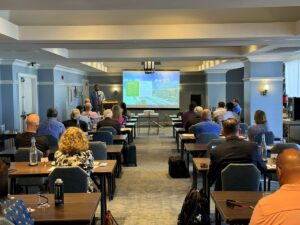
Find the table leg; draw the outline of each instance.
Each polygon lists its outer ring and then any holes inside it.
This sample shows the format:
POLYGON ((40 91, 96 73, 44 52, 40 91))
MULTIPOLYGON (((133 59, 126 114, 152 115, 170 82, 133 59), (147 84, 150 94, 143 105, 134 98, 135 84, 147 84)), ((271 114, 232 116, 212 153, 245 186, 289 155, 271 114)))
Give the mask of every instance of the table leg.
POLYGON ((134 138, 136 138, 136 123, 134 126, 134 138))
POLYGON ((122 165, 121 160, 121 153, 119 154, 117 154, 117 177, 119 178, 122 172, 122 167, 121 163, 122 165))
POLYGON ((193 163, 193 188, 196 188, 197 190, 197 172, 196 167, 193 163))
POLYGON ((175 139, 175 126, 173 126, 173 136, 175 139))
MULTIPOLYGON (((189 170, 189 152, 185 150, 186 152, 186 156, 187 166, 188 172, 189 170)), ((192 153, 191 154, 192 156, 192 153)))
POLYGON ((10 178, 10 183, 11 181, 10 188, 10 192, 11 194, 15 194, 16 192, 16 178, 10 178))
POLYGON ((106 176, 103 174, 99 176, 101 183, 101 212, 100 210, 101 216, 101 225, 104 225, 105 219, 105 214, 107 210, 106 195, 106 176))
POLYGON ((215 225, 221 225, 221 217, 219 212, 217 208, 215 208, 215 225))
POLYGON ((266 172, 264 175, 264 191, 266 191, 266 172))
POLYGON ((184 143, 181 139, 181 146, 180 150, 181 154, 181 158, 183 159, 184 149, 184 143))
POLYGON ((175 132, 175 135, 176 139, 175 137, 177 146, 177 150, 179 153, 179 133, 177 132, 175 132))

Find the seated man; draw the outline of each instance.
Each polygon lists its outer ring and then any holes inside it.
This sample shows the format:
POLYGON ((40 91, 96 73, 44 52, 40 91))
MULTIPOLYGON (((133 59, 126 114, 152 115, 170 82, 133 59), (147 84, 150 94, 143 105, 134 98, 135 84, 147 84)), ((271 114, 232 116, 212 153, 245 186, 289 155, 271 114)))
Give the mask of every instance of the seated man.
POLYGON ((98 122, 97 125, 97 129, 98 131, 101 127, 106 126, 110 126, 116 129, 117 133, 120 134, 121 126, 119 122, 115 120, 112 119, 112 110, 110 109, 106 109, 103 114, 104 118, 104 120, 98 122))
POLYGON ((217 122, 218 122, 222 121, 223 117, 223 116, 226 112, 225 106, 225 102, 221 101, 219 103, 218 101, 218 106, 216 110, 213 113, 213 120, 217 122))
POLYGON ((77 127, 81 128, 84 132, 87 132, 88 130, 88 124, 85 122, 81 120, 80 119, 80 113, 79 109, 75 108, 74 108, 71 113, 70 118, 71 116, 71 119, 66 121, 63 121, 63 125, 64 124, 66 128, 71 127, 77 127))
POLYGON ((197 106, 193 103, 192 102, 189 106, 189 110, 183 113, 182 116, 182 122, 184 128, 188 120, 194 117, 195 115, 194 108, 197 106))
POLYGON ((96 122, 94 123, 98 122, 99 116, 97 112, 92 111, 92 107, 91 103, 86 103, 85 106, 85 111, 83 112, 82 113, 83 116, 85 116, 89 117, 92 121, 92 122, 96 122))
POLYGON ((239 123, 240 119, 240 118, 234 111, 233 113, 234 104, 232 102, 228 102, 226 105, 226 110, 227 110, 225 114, 223 114, 222 121, 225 120, 229 119, 230 118, 236 119, 239 123))
POLYGON ((251 218, 250 225, 280 224, 283 225, 295 225, 299 224, 300 218, 300 152, 295 149, 286 149, 278 155, 276 165, 277 163, 277 174, 279 182, 281 186, 279 190, 261 199, 257 204, 255 208, 251 218))
POLYGON ((214 123, 211 119, 211 111, 208 109, 204 109, 202 113, 202 122, 196 124, 190 127, 189 131, 192 133, 194 133, 196 137, 200 134, 203 133, 214 133, 219 137, 221 129, 220 125, 216 123, 214 123))
POLYGON ((47 112, 47 120, 38 127, 37 133, 41 135, 51 135, 57 139, 58 140, 63 132, 65 131, 65 127, 63 123, 59 122, 57 119, 57 110, 54 108, 49 108, 47 112))
POLYGON ((228 164, 233 163, 252 163, 264 174, 267 170, 266 166, 263 161, 257 145, 253 142, 249 142, 239 138, 239 129, 238 122, 234 119, 231 118, 224 121, 223 124, 222 134, 226 137, 226 142, 217 146, 211 153, 210 156, 211 162, 208 174, 208 178, 210 186, 216 181, 215 190, 221 190, 221 177, 220 179, 221 172, 228 164))
POLYGON ((185 125, 185 129, 188 133, 190 127, 193 125, 198 123, 202 121, 202 116, 203 108, 200 106, 196 106, 194 109, 195 114, 194 117, 190 118, 186 123, 185 125))
POLYGON ((26 120, 27 128, 25 132, 21 134, 17 134, 15 141, 16 148, 25 147, 31 147, 31 138, 35 136, 36 142, 36 148, 43 152, 46 157, 49 153, 48 148, 49 150, 49 144, 48 140, 46 136, 39 135, 36 133, 38 126, 39 128, 39 123, 40 119, 38 114, 30 114, 27 118, 26 120))

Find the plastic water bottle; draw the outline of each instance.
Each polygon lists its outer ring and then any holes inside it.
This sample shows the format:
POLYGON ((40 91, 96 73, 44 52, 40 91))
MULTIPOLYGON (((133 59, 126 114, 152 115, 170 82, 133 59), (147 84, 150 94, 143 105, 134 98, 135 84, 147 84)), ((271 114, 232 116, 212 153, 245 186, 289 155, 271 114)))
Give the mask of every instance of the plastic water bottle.
POLYGON ((64 185, 62 179, 59 178, 55 180, 54 187, 54 194, 55 202, 55 206, 62 206, 64 203, 64 185))
POLYGON ((76 122, 76 127, 80 128, 80 123, 78 118, 76 122))
POLYGON ((37 150, 36 147, 36 141, 35 137, 32 137, 31 140, 31 147, 30 152, 29 165, 32 166, 37 166, 38 164, 37 150))
POLYGON ((267 161, 267 147, 265 138, 265 134, 263 132, 262 136, 261 147, 262 155, 262 159, 265 161, 267 161))

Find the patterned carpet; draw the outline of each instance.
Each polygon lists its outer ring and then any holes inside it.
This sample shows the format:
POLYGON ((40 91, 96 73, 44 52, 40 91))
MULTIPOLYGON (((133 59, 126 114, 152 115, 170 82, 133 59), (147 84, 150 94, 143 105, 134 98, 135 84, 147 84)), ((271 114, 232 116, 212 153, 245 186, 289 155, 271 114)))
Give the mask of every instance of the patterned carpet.
POLYGON ((120 225, 156 225, 158 224, 173 225, 177 224, 177 217, 182 205, 184 198, 192 183, 191 178, 185 179, 173 179, 168 176, 168 159, 170 155, 177 155, 175 141, 172 137, 172 130, 168 127, 160 130, 160 135, 158 136, 153 132, 148 136, 143 129, 134 141, 137 147, 137 153, 138 167, 124 167, 122 178, 117 179, 117 188, 115 197, 113 201, 108 202, 108 209, 110 209, 120 225))

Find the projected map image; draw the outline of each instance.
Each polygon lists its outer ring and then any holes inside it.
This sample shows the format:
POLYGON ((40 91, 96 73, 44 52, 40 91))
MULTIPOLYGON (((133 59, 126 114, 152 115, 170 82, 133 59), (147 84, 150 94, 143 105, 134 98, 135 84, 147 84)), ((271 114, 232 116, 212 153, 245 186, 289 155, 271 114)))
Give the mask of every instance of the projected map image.
POLYGON ((179 108, 179 86, 180 82, 179 77, 179 71, 157 71, 151 74, 146 74, 142 71, 123 71, 123 101, 126 102, 127 106, 133 108, 179 108))

